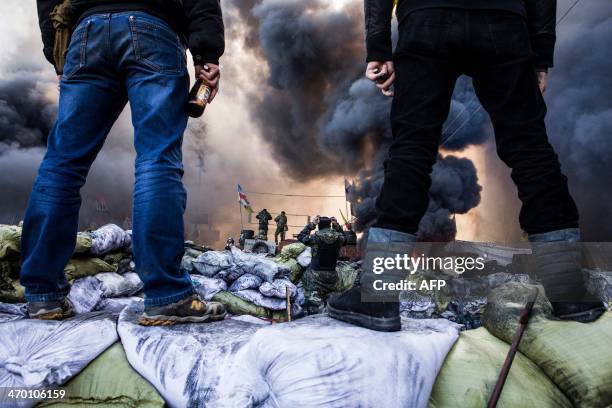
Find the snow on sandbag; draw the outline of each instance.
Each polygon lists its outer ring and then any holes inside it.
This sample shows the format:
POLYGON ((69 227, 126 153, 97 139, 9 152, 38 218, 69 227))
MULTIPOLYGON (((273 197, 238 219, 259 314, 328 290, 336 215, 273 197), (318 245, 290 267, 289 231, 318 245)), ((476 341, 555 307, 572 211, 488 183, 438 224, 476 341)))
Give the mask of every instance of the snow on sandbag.
POLYGON ((75 280, 71 286, 68 298, 72 303, 77 314, 87 313, 93 311, 103 298, 103 291, 101 287, 101 282, 92 276, 87 276, 87 277, 75 280))
POLYGON ((17 304, 4 303, 0 303, 0 323, 12 321, 22 319, 27 317, 27 308, 25 303, 17 304))
POLYGON ((285 324, 274 325, 261 328, 228 362, 227 367, 221 374, 217 391, 218 397, 210 406, 221 407, 255 406, 278 407, 408 407, 413 408, 426 407, 434 381, 447 354, 458 337, 459 326, 445 320, 420 320, 404 319, 402 332, 382 333, 361 328, 332 319, 324 315, 316 315, 285 324), (373 349, 377 355, 373 359, 373 349))
POLYGON ((243 273, 250 273, 260 277, 265 281, 272 282, 277 277, 287 276, 290 272, 289 267, 278 263, 262 254, 245 253, 236 247, 232 247, 231 252, 235 264, 243 270, 243 273))
POLYGON ((215 407, 207 403, 216 397, 219 375, 226 370, 227 361, 231 358, 237 348, 244 344, 260 326, 236 320, 228 320, 204 324, 188 324, 164 327, 145 327, 138 325, 137 321, 142 311, 143 304, 134 304, 123 310, 119 317, 118 332, 125 350, 129 363, 158 390, 170 407, 215 407))
POLYGON ((310 266, 312 259, 312 252, 310 247, 307 247, 296 259, 299 265, 305 268, 309 266, 310 266))
POLYGON ((122 275, 115 273, 103 273, 95 275, 95 277, 101 284, 101 289, 104 297, 109 298, 130 296, 141 291, 143 289, 144 285, 137 273, 129 272, 122 275))
POLYGON ((232 283, 228 290, 231 292, 235 292, 247 289, 255 289, 259 288, 262 284, 263 280, 258 276, 248 273, 241 276, 232 283))
POLYGON ((270 310, 286 310, 286 300, 278 298, 264 296, 262 293, 257 290, 252 289, 248 289, 232 293, 242 299, 252 303, 257 306, 260 306, 270 310))
POLYGON ((259 291, 265 296, 269 297, 273 297, 282 299, 286 299, 287 293, 287 288, 289 288, 290 297, 293 298, 297 295, 297 288, 290 280, 286 279, 276 279, 271 283, 265 282, 259 287, 259 291))
POLYGON ((208 277, 214 277, 219 272, 232 266, 233 262, 232 254, 227 251, 209 251, 202 254, 192 261, 193 266, 198 273, 208 277))
MULTIPOLYGON (((8 387, 12 388, 25 387, 39 388, 60 386, 77 374, 87 365, 118 339, 115 318, 103 313, 90 313, 62 321, 48 321, 24 319, 2 324, 0 332, 0 387, 8 387)), ((0 396, 0 407, 20 406, 27 407, 36 405, 36 400, 30 400, 18 405, 0 396)))
POLYGON ((100 301, 96 306, 94 310, 97 311, 102 311, 114 314, 118 314, 125 308, 130 305, 134 302, 143 302, 143 298, 139 297, 122 297, 120 298, 105 298, 100 301))
POLYGON ((191 275, 191 278, 194 285, 196 291, 203 300, 211 300, 213 297, 215 295, 221 291, 227 290, 227 286, 226 282, 221 279, 215 278, 210 278, 205 276, 197 275, 191 275))
POLYGON ((131 234, 114 224, 107 224, 90 233, 92 240, 90 251, 93 254, 97 256, 122 249, 127 248, 131 245, 131 234))
POLYGON ((489 296, 483 320, 485 327, 494 335, 507 343, 511 342, 517 327, 520 315, 533 288, 537 287, 540 291, 530 320, 518 350, 540 367, 545 373, 577 407, 606 407, 612 405, 612 350, 610 346, 612 339, 612 312, 606 312, 594 322, 586 323, 550 319, 551 305, 545 297, 542 287, 517 283, 510 283, 494 289, 489 296))
POLYGON ((396 333, 381 333, 360 328, 320 315, 297 320, 289 324, 263 325, 228 319, 220 322, 163 327, 140 327, 137 322, 142 306, 132 305, 122 312, 119 319, 118 331, 130 364, 158 390, 170 407, 340 407, 425 407, 431 388, 444 358, 458 336, 458 325, 442 320, 404 320, 404 330, 396 333), (372 359, 372 349, 377 351, 377 357, 372 359))

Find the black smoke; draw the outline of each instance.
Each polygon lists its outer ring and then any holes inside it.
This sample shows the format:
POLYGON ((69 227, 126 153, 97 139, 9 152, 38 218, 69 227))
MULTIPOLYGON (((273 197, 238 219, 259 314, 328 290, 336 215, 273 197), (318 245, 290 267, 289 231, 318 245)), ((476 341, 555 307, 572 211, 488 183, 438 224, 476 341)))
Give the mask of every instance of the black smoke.
MULTIPOLYGON (((391 137, 389 118, 391 100, 383 96, 363 75, 365 65, 362 4, 354 1, 342 9, 330 9, 329 2, 313 1, 298 2, 278 1, 245 2, 254 6, 247 21, 250 26, 248 32, 258 32, 257 40, 250 38, 248 42, 258 47, 257 54, 262 56, 269 68, 269 78, 259 89, 259 103, 253 105, 252 113, 283 169, 292 177, 299 180, 309 180, 323 177, 358 174, 350 194, 358 231, 367 228, 375 218, 374 203, 383 181, 383 164, 391 137)), ((466 212, 480 201, 480 189, 473 164, 468 159, 442 158, 433 173, 432 202, 419 233, 423 239, 444 240, 452 239, 456 232, 453 215, 466 212), (456 193, 464 189, 467 198, 456 193), (451 176, 465 173, 465 178, 451 176), (461 205, 457 201, 465 198, 461 205)), ((471 143, 478 143, 485 138, 479 124, 467 126, 462 117, 458 117, 455 127, 450 128, 452 135, 449 147, 460 149, 471 143), (471 135, 476 127, 479 136, 471 135)), ((462 80, 452 107, 452 112, 471 113, 463 107, 469 104, 469 81, 462 80)), ((243 7, 238 11, 240 15, 248 14, 243 7)), ((246 5, 243 0, 234 5, 246 5)))
POLYGON ((52 104, 45 95, 44 89, 38 82, 29 78, 7 79, 0 80, 0 154, 14 148, 29 148, 42 146, 45 144, 47 135, 52 125, 56 111, 56 105, 52 104))

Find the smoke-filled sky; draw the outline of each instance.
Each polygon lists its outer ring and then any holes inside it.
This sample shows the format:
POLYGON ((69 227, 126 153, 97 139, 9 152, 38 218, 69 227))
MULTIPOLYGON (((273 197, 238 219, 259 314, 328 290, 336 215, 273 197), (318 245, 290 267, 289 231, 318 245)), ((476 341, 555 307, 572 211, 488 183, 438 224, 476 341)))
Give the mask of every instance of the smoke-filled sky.
MULTIPOLYGON (((220 230, 220 238, 240 232, 240 222, 235 187, 239 181, 246 190, 318 195, 343 195, 344 176, 355 182, 353 194, 360 197, 356 211, 365 225, 371 218, 373 201, 382 181, 381 166, 390 137, 388 119, 389 101, 362 77, 364 66, 362 1, 271 0, 223 0, 228 48, 222 60, 224 67, 221 92, 202 120, 191 120, 185 139, 186 184, 189 195, 187 218, 189 237, 214 244, 215 239, 200 227, 199 237, 192 225, 208 215, 213 229, 220 230)), ((580 3, 559 28, 556 67, 552 72, 546 99, 549 105, 548 127, 582 214, 582 225, 586 239, 603 240, 612 238, 611 162, 612 152, 612 80, 608 74, 612 58, 608 50, 612 34, 612 3, 607 0, 591 0, 580 3)), ((55 116, 57 95, 54 73, 42 56, 34 2, 3 0, 0 7, 0 222, 19 222, 43 151, 44 139, 55 116)), ((451 214, 468 214, 457 216, 458 237, 482 240, 515 240, 519 235, 517 217, 519 204, 507 170, 496 157, 487 116, 482 110, 454 134, 471 108, 472 87, 467 77, 458 82, 447 127, 453 135, 434 171, 430 210, 421 225, 421 236, 432 239, 447 239, 456 233, 451 214)), ((112 221, 120 224, 129 218, 133 176, 133 151, 129 112, 125 112, 117 123, 90 174, 83 196, 82 225, 112 221)), ((297 198, 249 195, 253 207, 296 214, 338 214, 338 207, 344 211, 344 199, 297 198)), ((305 217, 289 216, 291 225, 303 225, 305 217)), ((559 15, 571 4, 569 0, 559 0, 559 15)))

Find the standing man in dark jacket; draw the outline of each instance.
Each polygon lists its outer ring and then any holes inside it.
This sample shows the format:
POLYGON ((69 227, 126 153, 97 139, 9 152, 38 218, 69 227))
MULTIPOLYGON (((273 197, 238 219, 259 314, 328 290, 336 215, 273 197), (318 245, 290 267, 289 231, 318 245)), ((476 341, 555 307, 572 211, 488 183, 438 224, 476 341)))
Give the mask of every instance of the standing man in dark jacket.
MULTIPOLYGON (((214 99, 219 85, 219 60, 224 50, 224 30, 219 0, 72 0, 63 17, 73 28, 64 67, 56 63, 56 71, 61 75, 59 108, 56 122, 48 138, 47 150, 34 185, 24 220, 22 243, 23 265, 20 282, 25 286, 30 317, 42 319, 62 319, 74 313, 66 296, 70 288, 62 270, 74 251, 81 200, 80 192, 89 170, 114 122, 129 101, 133 125, 136 154, 133 217, 133 247, 137 271, 144 283, 145 309, 140 322, 146 325, 200 322, 222 319, 226 312, 221 304, 201 301, 195 293, 189 275, 180 271, 184 236, 183 215, 186 203, 186 193, 182 183, 183 170, 181 144, 188 117, 185 110, 189 89, 189 77, 186 62, 186 47, 192 52, 195 64, 195 74, 213 89, 210 100, 214 99)), ((54 64, 54 32, 50 14, 62 0, 37 0, 45 56, 54 64)))
MULTIPOLYGON (((499 157, 510 167, 522 204, 519 222, 532 242, 575 242, 580 240, 577 208, 568 190, 567 179, 561 170, 558 158, 548 140, 545 125, 546 106, 542 94, 546 88, 548 71, 553 65, 556 19, 556 0, 398 0, 396 12, 399 24, 399 37, 396 49, 392 55, 391 25, 394 0, 365 0, 365 17, 367 60, 366 76, 386 95, 394 97, 391 112, 393 139, 385 166, 385 180, 377 202, 378 221, 369 232, 361 285, 330 301, 329 310, 333 317, 377 330, 394 331, 400 329, 398 301, 361 303, 361 294, 373 294, 372 253, 379 250, 378 256, 395 256, 387 248, 403 243, 408 254, 422 217, 427 209, 432 167, 436 161, 443 123, 447 117, 456 80, 462 73, 471 76, 478 97, 493 123, 499 157)), ((566 250, 557 246, 552 256, 559 264, 546 263, 551 253, 542 256, 534 249, 540 277, 559 318, 599 306, 586 293, 578 265, 576 249, 566 250)))
POLYGON ((319 313, 322 311, 329 294, 335 291, 338 281, 338 275, 336 269, 337 261, 341 248, 345 243, 345 238, 343 233, 336 230, 331 226, 331 218, 316 216, 313 222, 308 223, 298 235, 298 240, 312 249, 312 260, 310 266, 305 272, 302 280, 304 284, 306 303, 306 308, 309 314, 319 313), (319 228, 314 234, 310 234, 315 228, 319 228))

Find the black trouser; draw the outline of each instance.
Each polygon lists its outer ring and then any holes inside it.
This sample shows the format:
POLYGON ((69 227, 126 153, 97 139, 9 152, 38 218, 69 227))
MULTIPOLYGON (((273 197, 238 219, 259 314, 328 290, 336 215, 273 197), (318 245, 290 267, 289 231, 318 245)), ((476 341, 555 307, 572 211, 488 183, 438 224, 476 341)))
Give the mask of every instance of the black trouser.
POLYGON ((478 98, 490 116, 493 123, 499 157, 512 169, 511 177, 517 186, 522 206, 519 220, 524 231, 531 234, 578 227, 578 212, 567 188, 567 179, 561 172, 558 158, 548 140, 544 121, 546 106, 538 86, 526 21, 518 14, 490 11, 476 11, 440 8, 419 10, 412 13, 400 24, 398 45, 394 57, 396 74, 395 91, 391 115, 393 139, 385 166, 385 181, 377 202, 378 220, 376 226, 415 234, 420 221, 428 207, 432 167, 436 161, 443 123, 448 116, 451 98, 457 78, 462 74, 471 75, 478 98))

